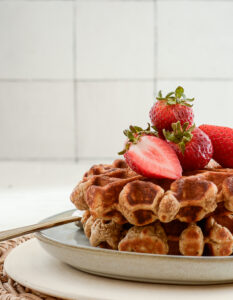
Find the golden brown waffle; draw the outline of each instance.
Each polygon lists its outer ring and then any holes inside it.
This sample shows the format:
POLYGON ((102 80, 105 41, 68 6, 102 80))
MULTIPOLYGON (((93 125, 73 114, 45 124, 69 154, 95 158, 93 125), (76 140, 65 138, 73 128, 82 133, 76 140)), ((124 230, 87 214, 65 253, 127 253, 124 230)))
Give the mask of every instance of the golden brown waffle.
POLYGON ((187 223, 181 222, 179 220, 175 220, 168 223, 162 223, 162 225, 165 231, 167 238, 169 249, 168 255, 181 255, 181 253, 179 247, 179 238, 184 229, 186 229, 188 225, 187 223))
POLYGON ((233 234, 233 215, 231 214, 226 214, 224 215, 214 215, 212 216, 213 218, 216 222, 217 223, 222 226, 225 227, 233 234))
POLYGON ((203 255, 204 243, 204 237, 201 228, 196 224, 190 224, 178 221, 179 220, 175 220, 169 223, 161 223, 161 224, 165 231, 167 238, 169 249, 168 254, 173 255, 199 256, 203 255))
POLYGON ((97 246, 104 242, 108 244, 111 249, 117 249, 122 232, 122 225, 116 223, 112 221, 105 221, 100 219, 96 219, 94 223, 92 224, 91 228, 91 232, 90 241, 91 245, 96 247, 97 246))
POLYGON ((153 183, 140 180, 135 180, 137 181, 130 182, 125 185, 119 195, 118 210, 120 211, 130 224, 132 224, 140 226, 152 223, 153 222, 158 219, 157 214, 158 207, 161 200, 164 194, 164 190, 159 186, 153 183))
POLYGON ((118 249, 118 245, 120 240, 121 239, 124 232, 124 230, 123 225, 118 224, 113 221, 107 221, 99 219, 95 219, 90 215, 89 211, 86 211, 83 216, 82 220, 83 228, 85 234, 89 241, 92 246, 97 247, 99 246, 105 248, 114 249, 118 249))
POLYGON ((90 209, 92 215, 98 218, 103 218, 107 220, 113 220, 118 223, 126 223, 125 219, 121 213, 117 211, 116 206, 118 199, 119 194, 124 186, 129 182, 135 180, 142 178, 142 177, 134 172, 130 169, 125 167, 124 161, 118 160, 112 164, 110 169, 109 165, 97 165, 92 167, 89 171, 85 173, 83 180, 77 185, 70 196, 71 200, 77 208, 81 210, 85 210, 90 209))
POLYGON ((166 192, 164 196, 159 205, 158 214, 159 220, 162 222, 169 222, 175 219, 178 219, 183 222, 196 222, 202 219, 209 213, 215 210, 217 206, 216 199, 217 192, 217 188, 215 184, 202 178, 202 175, 196 175, 194 176, 182 177, 181 179, 174 181, 171 185, 170 190, 166 192))
POLYGON ((206 219, 204 230, 206 236, 205 243, 205 253, 206 255, 217 256, 227 256, 232 254, 233 250, 233 237, 231 232, 228 228, 228 227, 232 228, 232 221, 230 217, 231 216, 215 216, 217 217, 212 216, 206 219), (223 226, 226 225, 228 226, 223 226))
POLYGON ((223 199, 226 209, 233 211, 233 176, 226 178, 223 182, 222 187, 222 191, 223 199))
POLYGON ((99 219, 95 219, 91 216, 87 219, 84 217, 83 223, 84 231, 89 240, 91 245, 96 247, 96 246, 123 251, 147 253, 162 254, 185 255, 199 256, 203 254, 205 240, 201 228, 195 224, 191 224, 183 223, 177 220, 164 224, 158 221, 146 226, 132 226, 129 224, 121 225, 117 224, 112 221, 106 221, 99 219))
POLYGON ((84 231, 92 246, 118 250, 123 251, 147 253, 176 255, 195 256, 207 255, 214 256, 228 256, 232 254, 233 250, 233 236, 230 230, 233 228, 233 217, 228 215, 224 219, 220 218, 217 222, 213 216, 206 218, 204 225, 200 226, 196 224, 190 224, 181 222, 177 220, 167 223, 162 223, 158 221, 146 226, 132 226, 129 224, 121 225, 117 224, 112 221, 106 221, 99 219, 94 220, 91 215, 84 224, 84 231))
POLYGON ((138 226, 144 226, 150 224, 158 219, 162 222, 170 222, 177 219, 183 222, 194 223, 199 221, 207 216, 215 210, 218 203, 223 202, 227 210, 233 211, 233 169, 211 169, 197 171, 191 175, 187 175, 175 181, 164 179, 150 179, 142 177, 127 167, 123 160, 117 160, 111 165, 97 165, 92 167, 89 171, 85 173, 83 180, 76 186, 71 196, 71 200, 78 209, 85 210, 90 210, 91 215, 96 219, 111 220, 119 224, 129 223, 138 226))
POLYGON ((215 169, 217 170, 209 171, 208 171, 202 174, 203 177, 207 180, 212 182, 216 185, 218 189, 217 198, 217 202, 226 202, 230 201, 230 196, 226 194, 226 189, 229 185, 233 186, 233 183, 228 181, 228 178, 233 177, 233 169, 215 169), (223 186, 225 186, 225 194, 223 194, 223 186))
POLYGON ((137 252, 144 253, 167 254, 169 249, 168 246, 166 235, 164 230, 159 222, 155 222, 154 224, 145 226, 139 227, 134 226, 130 228, 124 238, 120 242, 117 248, 121 251, 137 252))
POLYGON ((201 256, 203 253, 205 241, 204 240, 204 236, 200 227, 195 224, 190 224, 181 234, 179 240, 179 249, 182 255, 191 256, 201 256))
POLYGON ((126 163, 124 160, 118 159, 114 161, 113 164, 104 164, 94 165, 84 174, 84 178, 89 177, 95 175, 107 174, 115 169, 126 169, 128 168, 126 163))

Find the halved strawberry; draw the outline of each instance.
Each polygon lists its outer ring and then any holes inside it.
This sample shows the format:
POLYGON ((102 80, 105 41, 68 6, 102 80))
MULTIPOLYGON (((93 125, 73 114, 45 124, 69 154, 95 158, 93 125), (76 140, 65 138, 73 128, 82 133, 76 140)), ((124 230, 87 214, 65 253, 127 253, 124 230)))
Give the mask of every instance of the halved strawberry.
POLYGON ((145 131, 138 127, 131 126, 129 130, 124 131, 124 133, 128 138, 125 148, 126 149, 118 154, 124 154, 125 159, 130 168, 136 172, 146 177, 153 178, 164 178, 177 179, 182 176, 182 169, 180 163, 176 154, 174 150, 169 146, 167 142, 157 137, 157 132, 151 132, 149 128, 145 131))
POLYGON ((190 99, 186 98, 184 93, 184 89, 179 85, 174 92, 170 92, 163 98, 161 90, 158 95, 156 103, 152 107, 149 114, 152 123, 157 129, 159 133, 161 138, 164 138, 162 132, 163 129, 172 130, 171 124, 180 121, 182 126, 185 122, 188 122, 190 126, 193 124, 194 115, 191 106, 190 102, 194 101, 194 98, 190 99))
POLYGON ((213 158, 222 166, 226 168, 233 168, 233 129, 228 127, 217 126, 211 125, 202 125, 198 127, 205 132, 208 135, 212 142, 214 150, 213 158))
POLYGON ((180 161, 183 170, 192 170, 201 169, 205 167, 213 156, 213 147, 210 139, 207 134, 206 134, 200 129, 195 127, 195 125, 189 127, 189 123, 185 123, 182 127, 180 121, 172 124, 173 131, 169 132, 164 129, 163 133, 169 144, 175 151, 180 161))

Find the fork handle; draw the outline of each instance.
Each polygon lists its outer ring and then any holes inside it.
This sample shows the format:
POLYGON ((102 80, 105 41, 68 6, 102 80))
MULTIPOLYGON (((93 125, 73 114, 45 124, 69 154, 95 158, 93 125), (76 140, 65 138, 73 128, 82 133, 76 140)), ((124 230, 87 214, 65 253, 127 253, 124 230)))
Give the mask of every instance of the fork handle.
POLYGON ((0 232, 0 242, 14 238, 27 234, 33 233, 42 230, 50 228, 69 223, 76 222, 81 220, 81 217, 77 216, 71 216, 67 217, 59 218, 48 221, 46 221, 39 223, 27 226, 12 229, 0 232))

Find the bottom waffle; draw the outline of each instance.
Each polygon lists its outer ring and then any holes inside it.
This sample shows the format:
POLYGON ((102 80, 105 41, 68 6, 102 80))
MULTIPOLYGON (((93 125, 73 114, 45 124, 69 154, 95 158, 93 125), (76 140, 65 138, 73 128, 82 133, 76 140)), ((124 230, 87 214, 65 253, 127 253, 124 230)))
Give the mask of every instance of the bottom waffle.
POLYGON ((167 223, 162 223, 158 221, 146 226, 133 226, 127 223, 122 225, 109 221, 93 218, 87 210, 82 220, 84 231, 92 246, 124 251, 146 253, 175 255, 198 256, 206 255, 215 256, 228 256, 232 254, 233 250, 233 215, 221 214, 212 215, 205 219, 199 224, 194 223, 190 224, 184 223, 177 220, 167 223))

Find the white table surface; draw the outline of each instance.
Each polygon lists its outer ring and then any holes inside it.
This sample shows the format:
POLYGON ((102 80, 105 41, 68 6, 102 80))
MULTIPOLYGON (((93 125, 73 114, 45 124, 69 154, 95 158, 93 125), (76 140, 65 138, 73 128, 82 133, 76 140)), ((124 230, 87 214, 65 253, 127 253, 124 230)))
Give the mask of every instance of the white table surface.
MULTIPOLYGON (((73 209, 74 207, 69 199, 69 195, 76 184, 81 178, 84 172, 97 161, 82 161, 77 163, 71 162, 22 162, 13 161, 9 162, 0 162, 0 230, 4 230, 16 227, 35 223, 42 219, 65 210, 73 209)), ((103 160, 100 162, 108 162, 103 160)))

